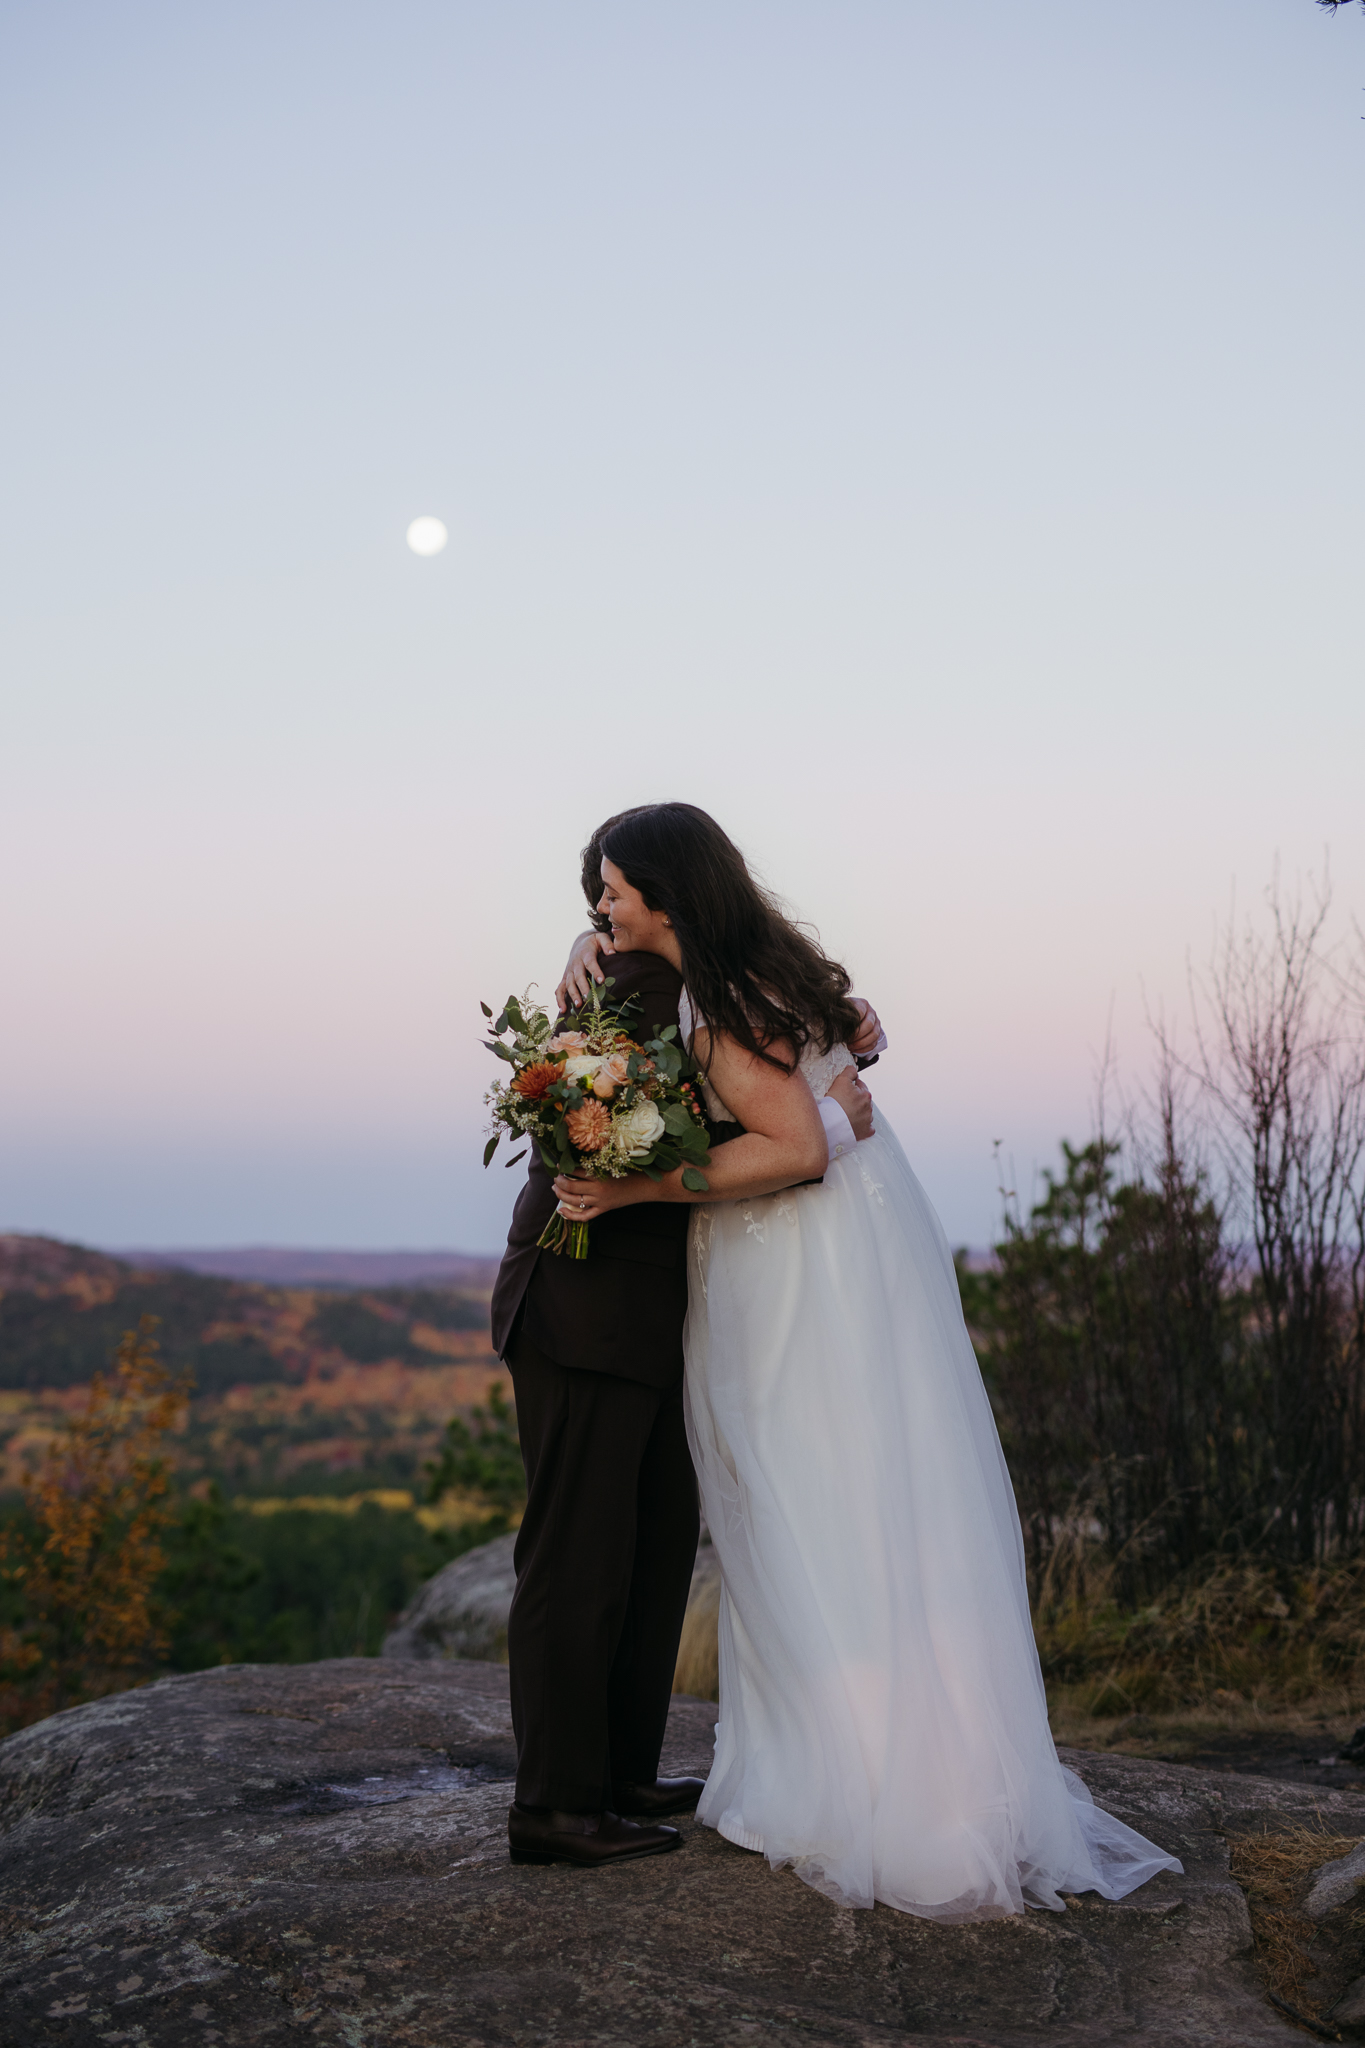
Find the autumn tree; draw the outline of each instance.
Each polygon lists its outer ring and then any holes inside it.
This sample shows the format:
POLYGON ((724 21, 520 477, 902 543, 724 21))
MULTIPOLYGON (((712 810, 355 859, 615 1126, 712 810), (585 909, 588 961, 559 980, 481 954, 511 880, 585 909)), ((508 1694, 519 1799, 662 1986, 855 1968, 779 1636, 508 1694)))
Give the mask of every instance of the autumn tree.
POLYGON ((94 1374, 81 1412, 68 1420, 39 1469, 25 1483, 25 1510, 0 1536, 0 1573, 18 1598, 18 1619, 0 1633, 0 1712, 12 1727, 116 1687, 132 1671, 146 1669, 165 1652, 166 1634, 154 1590, 167 1561, 160 1537, 175 1515, 164 1440, 185 1415, 191 1384, 190 1375, 174 1376, 160 1358, 153 1317, 143 1316, 137 1330, 124 1333, 110 1374, 94 1374))

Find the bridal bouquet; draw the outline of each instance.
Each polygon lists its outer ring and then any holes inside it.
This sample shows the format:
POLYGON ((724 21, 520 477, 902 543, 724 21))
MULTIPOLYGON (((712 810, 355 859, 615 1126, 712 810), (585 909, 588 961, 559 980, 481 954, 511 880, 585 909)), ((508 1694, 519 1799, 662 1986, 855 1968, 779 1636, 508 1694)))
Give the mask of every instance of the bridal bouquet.
MULTIPOLYGON (((492 1111, 493 1130, 483 1153, 487 1168, 505 1131, 534 1141, 550 1174, 617 1178, 641 1170, 656 1181, 681 1165, 686 1188, 705 1192, 709 1184, 699 1169, 710 1161, 702 1109, 690 1077, 697 1071, 678 1041, 676 1025, 641 1043, 633 1036, 626 1016, 636 998, 616 1007, 602 999, 612 982, 594 988, 589 1002, 554 1023, 546 1010, 511 996, 496 1020, 486 1004, 479 1004, 493 1031, 486 1047, 513 1069, 509 1079, 494 1084, 484 1099, 492 1111)), ((556 1210, 539 1241, 541 1247, 582 1260, 588 1253, 588 1224, 571 1222, 556 1210)), ((509 1167, 526 1155, 523 1149, 506 1162, 509 1167)))

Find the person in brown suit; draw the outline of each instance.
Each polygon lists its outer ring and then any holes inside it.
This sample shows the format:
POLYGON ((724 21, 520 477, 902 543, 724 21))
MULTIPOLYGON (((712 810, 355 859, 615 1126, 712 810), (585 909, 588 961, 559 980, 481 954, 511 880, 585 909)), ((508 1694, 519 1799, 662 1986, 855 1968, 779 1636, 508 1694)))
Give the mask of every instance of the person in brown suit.
MULTIPOLYGON (((682 1837, 661 1818, 694 1808, 705 1781, 657 1777, 672 1683, 699 1535, 698 1494, 683 1421, 682 1393, 688 1206, 664 1203, 625 1207, 593 1223, 589 1256, 582 1262, 538 1250, 538 1239, 558 1205, 550 1175, 533 1147, 527 1181, 518 1199, 492 1299, 492 1342, 511 1372, 529 1496, 514 1552, 517 1583, 507 1628, 512 1712, 518 1755, 515 1802, 508 1814, 512 1860, 595 1864, 674 1848, 682 1837)), ((681 976, 658 954, 621 951, 607 961, 612 1005, 635 996, 642 1037, 677 1024, 681 976)), ((583 854, 583 886, 600 930, 601 839, 617 821, 599 827, 583 854)), ((828 1154, 823 1135, 806 1134, 793 1156, 795 1179, 823 1172, 828 1154)), ((870 1046, 880 1030, 871 1011, 863 1038, 870 1046)))

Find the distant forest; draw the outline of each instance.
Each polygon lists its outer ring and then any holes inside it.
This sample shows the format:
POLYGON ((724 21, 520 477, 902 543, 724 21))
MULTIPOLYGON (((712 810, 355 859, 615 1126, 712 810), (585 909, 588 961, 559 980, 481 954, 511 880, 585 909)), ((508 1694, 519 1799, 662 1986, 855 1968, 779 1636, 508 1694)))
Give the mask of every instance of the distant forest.
POLYGON ((327 1291, 288 1289, 182 1271, 138 1271, 123 1261, 51 1240, 8 1238, 0 1246, 0 1390, 33 1390, 81 1385, 108 1363, 123 1333, 147 1313, 158 1317, 161 1348, 168 1365, 192 1372, 199 1394, 220 1393, 234 1386, 296 1381, 338 1357, 367 1365, 390 1359, 415 1365, 432 1364, 442 1355, 422 1333, 483 1330, 488 1322, 486 1297, 462 1291, 419 1287, 327 1291), (55 1262, 60 1277, 44 1277, 55 1262))
MULTIPOLYGON (((0 1237, 0 1730, 155 1669, 377 1653, 386 1630, 419 1585, 453 1556, 507 1528, 520 1503, 520 1461, 504 1371, 490 1349, 486 1293, 426 1284, 357 1289, 273 1286, 178 1270, 139 1270, 127 1261, 49 1238, 0 1237), (96 1516, 100 1539, 57 1573, 32 1567, 65 1510, 96 1473, 100 1426, 90 1424, 92 1378, 117 1387, 119 1343, 140 1326, 153 1336, 159 1386, 190 1376, 190 1398, 139 1465, 153 1489, 166 1471, 165 1513, 133 1557, 140 1481, 96 1516), (79 1647, 109 1608, 102 1581, 124 1551, 115 1587, 141 1583, 147 1604, 103 1660, 79 1647), (59 1477, 26 1500, 24 1481, 51 1472, 56 1457, 59 1477)), ((141 1408, 135 1401, 117 1432, 125 1438, 141 1408)))

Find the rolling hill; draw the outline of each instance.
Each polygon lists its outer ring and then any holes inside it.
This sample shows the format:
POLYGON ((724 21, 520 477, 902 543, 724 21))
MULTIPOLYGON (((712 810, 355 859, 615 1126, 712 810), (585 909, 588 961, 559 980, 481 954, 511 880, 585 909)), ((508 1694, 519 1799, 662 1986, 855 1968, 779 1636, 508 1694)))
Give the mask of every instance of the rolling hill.
MULTIPOLYGON (((312 1285, 267 1284, 213 1272, 147 1265, 48 1237, 0 1235, 0 1490, 11 1490, 127 1329, 153 1314, 167 1363, 192 1372, 196 1388, 180 1455, 188 1477, 216 1477, 230 1490, 295 1492, 363 1485, 411 1485, 449 1415, 484 1398, 491 1380, 506 1381, 489 1343, 487 1286, 438 1282, 345 1287, 334 1277, 312 1285)), ((488 1261, 461 1261, 471 1280, 489 1282, 488 1261)))

